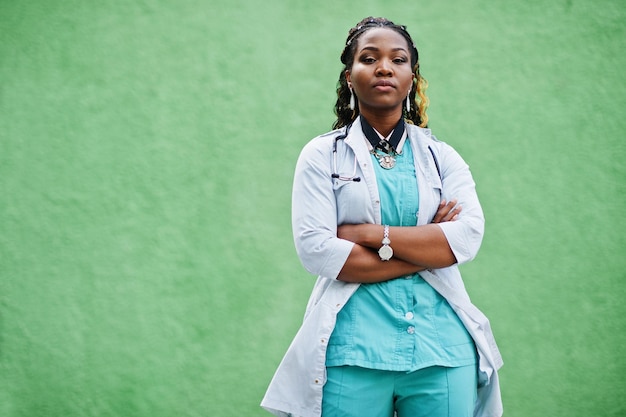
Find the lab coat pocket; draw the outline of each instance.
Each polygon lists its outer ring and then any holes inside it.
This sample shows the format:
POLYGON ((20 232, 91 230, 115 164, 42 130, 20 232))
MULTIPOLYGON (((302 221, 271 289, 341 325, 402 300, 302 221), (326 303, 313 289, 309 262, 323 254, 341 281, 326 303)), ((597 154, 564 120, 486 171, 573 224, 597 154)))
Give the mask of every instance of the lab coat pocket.
POLYGON ((335 196, 337 209, 337 221, 339 225, 344 224, 356 224, 368 222, 369 217, 367 213, 367 207, 371 206, 371 203, 367 188, 364 181, 357 182, 340 180, 336 179, 333 184, 333 188, 335 196))

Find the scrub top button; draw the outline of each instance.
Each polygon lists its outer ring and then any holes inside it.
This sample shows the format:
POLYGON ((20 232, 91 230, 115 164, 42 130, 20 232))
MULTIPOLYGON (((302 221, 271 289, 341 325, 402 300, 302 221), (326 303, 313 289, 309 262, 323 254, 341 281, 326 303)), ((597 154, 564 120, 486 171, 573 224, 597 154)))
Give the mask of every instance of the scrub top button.
POLYGON ((407 329, 407 332, 410 334, 414 334, 415 332, 415 328, 413 326, 409 326, 407 329))
POLYGON ((408 312, 405 314, 405 318, 408 320, 410 320, 414 318, 414 314, 412 312, 408 312))

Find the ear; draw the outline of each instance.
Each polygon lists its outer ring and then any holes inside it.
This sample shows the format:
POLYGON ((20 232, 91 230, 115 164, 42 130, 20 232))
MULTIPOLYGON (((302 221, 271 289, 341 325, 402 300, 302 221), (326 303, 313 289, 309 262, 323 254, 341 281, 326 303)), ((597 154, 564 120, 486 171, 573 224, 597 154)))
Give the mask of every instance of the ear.
POLYGON ((347 83, 350 88, 352 88, 351 83, 351 72, 348 70, 345 71, 345 76, 347 83))

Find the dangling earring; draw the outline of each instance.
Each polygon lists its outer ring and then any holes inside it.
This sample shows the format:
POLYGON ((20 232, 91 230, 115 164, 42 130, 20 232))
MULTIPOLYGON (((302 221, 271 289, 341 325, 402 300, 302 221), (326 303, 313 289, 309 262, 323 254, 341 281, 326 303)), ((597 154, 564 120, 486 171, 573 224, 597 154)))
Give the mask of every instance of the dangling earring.
POLYGON ((349 86, 350 90, 350 95, 349 108, 352 110, 356 109, 355 108, 355 100, 352 88, 350 87, 349 86))
POLYGON ((411 90, 409 90, 406 100, 406 109, 407 113, 410 113, 411 106, 410 95, 411 90))

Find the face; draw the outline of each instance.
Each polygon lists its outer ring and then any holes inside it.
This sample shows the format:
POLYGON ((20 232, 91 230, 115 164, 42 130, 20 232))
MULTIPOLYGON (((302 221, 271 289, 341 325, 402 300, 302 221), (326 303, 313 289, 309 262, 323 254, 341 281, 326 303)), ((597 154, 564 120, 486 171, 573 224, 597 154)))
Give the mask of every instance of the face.
POLYGON ((353 89, 358 100, 360 112, 367 118, 367 114, 392 111, 402 113, 402 106, 413 84, 414 76, 411 65, 411 57, 408 44, 404 37, 392 29, 384 28, 373 28, 359 36, 352 68, 346 71, 346 79, 349 86, 353 89))

